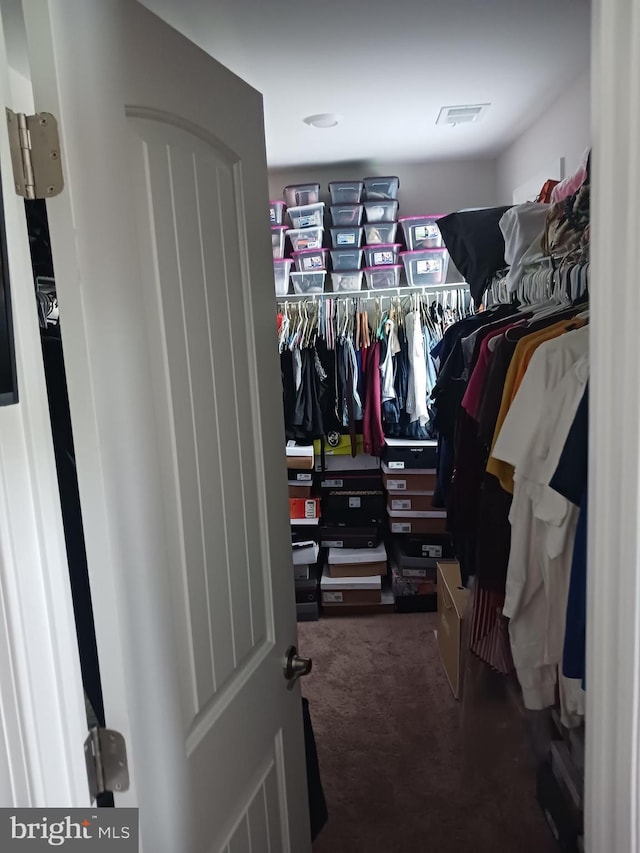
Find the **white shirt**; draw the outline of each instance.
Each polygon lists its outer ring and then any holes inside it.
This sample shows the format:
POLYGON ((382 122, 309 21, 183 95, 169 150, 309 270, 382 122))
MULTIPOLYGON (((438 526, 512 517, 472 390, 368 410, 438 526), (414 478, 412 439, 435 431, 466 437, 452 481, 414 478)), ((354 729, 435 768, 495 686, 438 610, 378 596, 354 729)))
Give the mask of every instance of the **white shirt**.
MULTIPOLYGON (((526 707, 537 710, 554 704, 558 668, 562 659, 568 590, 578 509, 548 486, 556 468, 588 379, 588 330, 584 327, 542 344, 534 354, 502 428, 494 449, 494 456, 515 465, 514 496, 510 514, 512 537, 503 614, 510 619, 509 629, 513 655, 526 707)), ((584 696, 579 682, 561 677, 560 684, 562 718, 565 725, 575 725, 584 710, 584 696)))

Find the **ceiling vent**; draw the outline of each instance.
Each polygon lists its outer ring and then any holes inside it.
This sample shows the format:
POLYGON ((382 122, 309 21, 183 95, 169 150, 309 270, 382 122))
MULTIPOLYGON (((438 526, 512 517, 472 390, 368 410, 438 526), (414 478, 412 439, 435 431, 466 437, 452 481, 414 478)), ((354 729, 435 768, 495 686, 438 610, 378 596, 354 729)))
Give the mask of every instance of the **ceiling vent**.
POLYGON ((449 106, 441 108, 436 124, 455 126, 459 124, 477 123, 484 115, 491 104, 485 104, 449 106))

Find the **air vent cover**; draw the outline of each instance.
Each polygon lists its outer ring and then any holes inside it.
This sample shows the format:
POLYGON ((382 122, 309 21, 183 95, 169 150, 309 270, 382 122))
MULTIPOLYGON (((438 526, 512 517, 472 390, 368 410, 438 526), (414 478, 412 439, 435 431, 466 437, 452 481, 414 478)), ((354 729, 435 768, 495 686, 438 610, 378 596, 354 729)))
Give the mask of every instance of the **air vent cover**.
POLYGON ((486 104, 447 106, 441 108, 436 124, 441 125, 449 125, 454 126, 460 124, 465 124, 478 122, 483 116, 491 104, 486 104))

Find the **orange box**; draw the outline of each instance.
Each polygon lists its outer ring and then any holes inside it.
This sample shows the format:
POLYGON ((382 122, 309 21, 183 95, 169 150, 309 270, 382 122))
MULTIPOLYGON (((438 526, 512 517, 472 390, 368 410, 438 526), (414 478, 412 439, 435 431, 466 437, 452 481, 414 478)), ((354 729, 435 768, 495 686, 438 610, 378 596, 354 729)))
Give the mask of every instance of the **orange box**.
POLYGON ((320 498, 289 498, 290 514, 290 519, 311 519, 320 517, 320 498))

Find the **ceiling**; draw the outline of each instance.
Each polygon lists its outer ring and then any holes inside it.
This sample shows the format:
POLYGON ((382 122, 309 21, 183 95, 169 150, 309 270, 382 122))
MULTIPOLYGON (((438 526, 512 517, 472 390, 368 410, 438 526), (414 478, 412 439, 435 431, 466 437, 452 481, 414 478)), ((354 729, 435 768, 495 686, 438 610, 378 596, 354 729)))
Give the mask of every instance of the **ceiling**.
MULTIPOLYGON (((590 0, 394 0, 326 0, 305 3, 280 0, 142 0, 147 6, 264 94, 268 166, 273 167, 345 162, 353 160, 432 161, 496 156, 549 106, 564 87, 588 66, 590 53, 590 0), (480 123, 453 127, 435 125, 441 106, 488 103, 492 104, 480 123), (343 117, 336 128, 320 129, 304 125, 303 118, 316 113, 337 113, 343 117)), ((8 0, 7 5, 19 4, 19 0, 8 0)))

